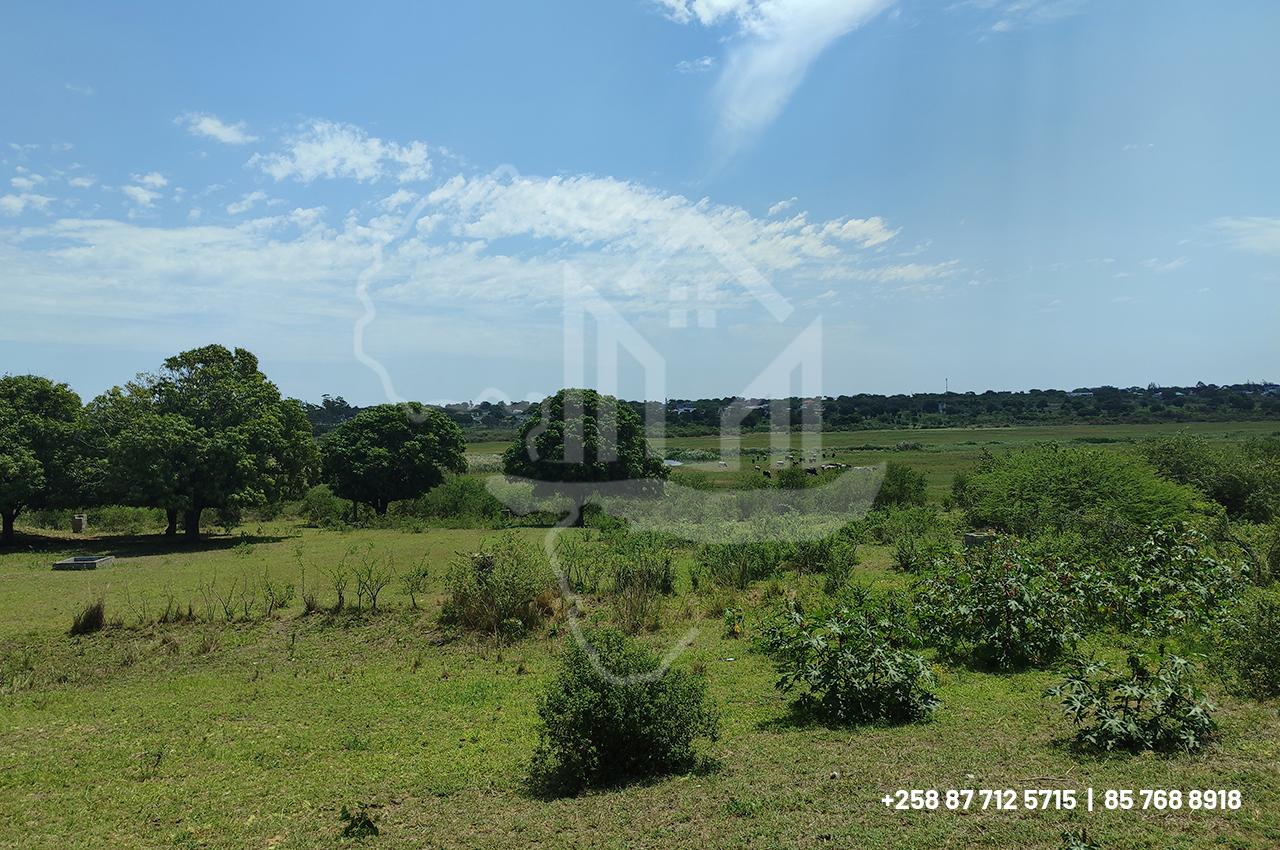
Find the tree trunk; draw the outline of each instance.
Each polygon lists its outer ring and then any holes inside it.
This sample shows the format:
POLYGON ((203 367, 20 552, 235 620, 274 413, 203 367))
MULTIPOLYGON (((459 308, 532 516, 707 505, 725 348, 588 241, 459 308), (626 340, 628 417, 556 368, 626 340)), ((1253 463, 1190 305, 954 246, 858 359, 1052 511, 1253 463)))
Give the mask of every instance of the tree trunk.
POLYGON ((200 532, 200 518, 202 510, 198 508, 185 511, 185 535, 188 540, 193 540, 198 539, 200 532))
POLYGON ((166 509, 167 521, 167 525, 165 533, 167 537, 175 537, 177 532, 178 512, 176 509, 166 509))
POLYGON ((3 527, 2 536, 0 536, 0 543, 7 545, 14 543, 14 524, 18 511, 15 509, 0 512, 3 518, 3 527))
POLYGON ((381 500, 378 500, 374 506, 376 514, 381 517, 386 515, 389 503, 381 500))

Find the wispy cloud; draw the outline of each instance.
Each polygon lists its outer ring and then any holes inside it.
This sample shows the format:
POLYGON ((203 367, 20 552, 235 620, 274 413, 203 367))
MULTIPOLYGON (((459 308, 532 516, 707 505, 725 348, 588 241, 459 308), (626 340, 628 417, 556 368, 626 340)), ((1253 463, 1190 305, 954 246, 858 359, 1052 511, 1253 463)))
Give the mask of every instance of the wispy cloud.
POLYGON ((672 20, 685 24, 696 23, 705 27, 728 26, 731 30, 726 56, 715 89, 719 122, 718 147, 723 156, 731 155, 754 138, 777 118, 817 57, 836 40, 863 25, 890 6, 894 0, 656 0, 672 20))
POLYGON ((257 137, 249 133, 245 122, 227 122, 212 114, 191 112, 178 117, 175 122, 184 126, 191 135, 208 138, 228 145, 241 145, 257 141, 257 137))
POLYGON ((68 91, 85 96, 92 96, 96 93, 94 87, 87 85, 77 84, 69 82, 65 84, 65 89, 68 91))
POLYGON ((715 66, 715 59, 710 56, 703 56, 696 59, 688 60, 682 60, 676 64, 676 70, 684 74, 698 73, 707 71, 711 69, 715 66))
POLYGON ((975 10, 988 16, 983 28, 988 32, 1005 33, 1031 26, 1059 21, 1082 13, 1089 0, 962 0, 950 6, 951 10, 975 10))
POLYGON ((1140 265, 1146 269, 1161 274, 1175 271, 1182 268, 1188 264, 1189 260, 1185 257, 1178 257, 1170 260, 1164 260, 1157 258, 1151 258, 1140 261, 1140 265))
POLYGON ((1280 255, 1280 218, 1254 217, 1226 217, 1217 219, 1214 223, 1214 227, 1225 236, 1232 247, 1253 253, 1268 255, 1280 255))
POLYGON ((254 191, 244 195, 239 201, 232 202, 225 207, 226 212, 230 215, 240 215, 250 210, 257 204, 261 202, 266 201, 268 197, 266 193, 262 191, 254 191))

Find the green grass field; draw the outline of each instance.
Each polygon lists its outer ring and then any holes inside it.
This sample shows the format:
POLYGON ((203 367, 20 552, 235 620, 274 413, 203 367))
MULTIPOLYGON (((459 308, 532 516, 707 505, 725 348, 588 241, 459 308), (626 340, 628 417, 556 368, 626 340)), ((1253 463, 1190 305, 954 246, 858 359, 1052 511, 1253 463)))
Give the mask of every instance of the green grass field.
MULTIPOLYGON (((295 848, 328 847, 660 847, 1059 848, 1062 828, 1085 826, 1102 848, 1190 850, 1212 847, 1272 850, 1280 845, 1280 713, 1275 705, 1231 697, 1211 682, 1222 732, 1211 748, 1196 756, 1083 756, 1066 747, 1070 729, 1042 690, 1059 677, 1053 671, 997 675, 937 664, 942 705, 932 722, 914 726, 831 729, 798 721, 773 686, 774 671, 747 641, 723 638, 718 609, 726 600, 698 595, 685 585, 666 603, 663 631, 644 638, 659 649, 693 624, 701 632, 677 664, 704 669, 723 718, 721 738, 710 747, 715 769, 550 802, 528 794, 521 780, 534 743, 536 697, 551 675, 565 634, 556 625, 509 647, 447 632, 438 623, 445 569, 453 553, 472 549, 492 532, 464 529, 323 531, 276 521, 188 546, 153 538, 26 537, 24 550, 0 555, 0 847, 295 848), (885 809, 880 797, 904 788, 1089 788, 1239 788, 1246 803, 1236 812, 904 812, 885 809), (263 576, 317 585, 322 604, 334 599, 320 568, 366 547, 404 567, 424 558, 432 567, 432 589, 416 612, 398 585, 385 591, 378 612, 302 615, 299 601, 266 620, 226 622, 214 593, 263 576), (99 595, 121 624, 82 638, 66 634, 78 606, 99 595), (373 806, 382 835, 359 842, 340 838, 339 809, 363 803, 373 806), (120 555, 114 565, 93 572, 53 572, 48 566, 60 556, 100 550, 120 555), (199 621, 147 625, 171 598, 199 621)), ((936 492, 985 445, 1098 436, 1127 440, 1147 430, 1073 428, 830 434, 828 447, 921 441, 926 451, 882 453, 927 469, 936 492)), ((865 582, 901 583, 884 550, 870 547, 858 572, 865 582)), ((743 597, 749 633, 778 602, 762 584, 743 597)), ((1276 430, 1268 424, 1197 428, 1224 438, 1276 430)), ((1120 645, 1103 642, 1092 648, 1113 655, 1120 645)), ((598 604, 590 616, 607 620, 608 608, 598 604)), ((517 532, 539 542, 543 529, 517 532)))

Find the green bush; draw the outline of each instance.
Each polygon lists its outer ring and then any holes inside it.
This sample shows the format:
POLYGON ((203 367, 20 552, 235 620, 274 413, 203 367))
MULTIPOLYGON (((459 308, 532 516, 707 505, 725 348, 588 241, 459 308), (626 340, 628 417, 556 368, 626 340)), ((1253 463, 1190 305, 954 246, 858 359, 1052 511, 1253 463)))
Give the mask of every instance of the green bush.
POLYGON ((1079 638, 1085 618, 1085 600, 1090 593, 1088 578, 1064 563, 1037 559, 1013 538, 1001 538, 990 544, 968 550, 936 565, 935 570, 916 583, 916 607, 925 638, 949 657, 1000 670, 1045 666, 1060 657, 1079 638))
POLYGON ((788 466, 775 474, 777 488, 795 490, 804 489, 810 485, 811 476, 802 468, 798 466, 788 466))
POLYGON ((1211 556, 1209 542, 1203 534, 1187 526, 1150 528, 1139 543, 1129 546, 1121 556, 1112 561, 1105 574, 1105 606, 1112 621, 1119 628, 1147 636, 1166 636, 1190 625, 1209 625, 1218 610, 1244 587, 1239 567, 1211 556))
POLYGON ((318 527, 332 527, 342 524, 348 503, 334 494, 327 485, 317 485, 308 490, 301 501, 300 513, 311 524, 318 527))
POLYGON ((1194 489, 1162 478, 1143 458, 1121 451, 1049 444, 984 459, 977 469, 956 483, 955 498, 971 527, 987 527, 1024 537, 1048 533, 1079 532, 1093 549, 1116 552, 1148 526, 1195 520, 1213 510, 1194 489))
POLYGON ((906 464, 892 461, 887 464, 884 477, 873 504, 873 508, 923 506, 926 502, 927 481, 925 475, 906 464))
POLYGON ((854 588, 846 600, 832 611, 808 617, 795 605, 784 612, 781 618, 766 628, 761 643, 773 658, 779 674, 776 687, 783 692, 800 691, 796 707, 832 723, 844 725, 877 722, 899 723, 923 720, 940 704, 931 689, 936 683, 926 660, 908 648, 913 642, 904 606, 899 601, 874 601, 863 588, 854 588))
POLYGON ((659 658, 645 647, 609 630, 590 636, 591 651, 606 675, 601 675, 589 652, 574 641, 564 651, 557 675, 539 701, 538 742, 529 771, 534 785, 545 792, 569 793, 628 780, 688 771, 697 765, 697 741, 718 737, 718 714, 708 700, 704 678, 673 668, 652 679, 628 682, 624 679, 658 670, 659 658))
POLYGON ((1077 726, 1076 741, 1078 745, 1098 750, 1158 751, 1162 752, 1199 750, 1216 730, 1211 714, 1215 706, 1206 699, 1196 684, 1194 668, 1189 660, 1173 655, 1162 655, 1149 667, 1137 653, 1127 657, 1127 671, 1116 675, 1105 662, 1077 660, 1062 683, 1046 691, 1046 696, 1058 698, 1063 711, 1077 726))
POLYGON ((541 550, 522 540, 512 532, 486 542, 480 551, 459 555, 450 566, 447 577, 449 596, 441 613, 445 622, 506 637, 534 627, 548 614, 551 591, 551 571, 541 550))
POLYGON ((454 475, 412 502, 409 511, 414 516, 449 526, 498 528, 503 524, 506 513, 506 509, 502 502, 489 491, 481 479, 465 475, 454 475))
POLYGON ((1142 446, 1143 453, 1161 475, 1173 481, 1193 486, 1223 506, 1232 517, 1263 523, 1280 516, 1280 440, 1273 438, 1256 438, 1228 445, 1216 445, 1205 437, 1184 432, 1148 440, 1142 446))
POLYGON ((1280 697, 1280 584, 1267 589, 1255 589, 1246 594, 1224 620, 1218 634, 1219 658, 1226 677, 1239 691, 1259 698, 1280 697))

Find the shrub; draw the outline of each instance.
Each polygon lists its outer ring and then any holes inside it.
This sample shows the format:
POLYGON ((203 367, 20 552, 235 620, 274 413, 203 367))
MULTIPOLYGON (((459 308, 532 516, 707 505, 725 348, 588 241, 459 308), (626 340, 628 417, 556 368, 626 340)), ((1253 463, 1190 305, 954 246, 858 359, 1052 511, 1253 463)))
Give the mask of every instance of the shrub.
POLYGON ((586 530, 579 534, 563 533, 556 540, 556 556, 565 580, 573 592, 594 594, 598 591, 608 565, 608 554, 600 540, 599 535, 592 531, 586 530))
POLYGON ((776 686, 783 692, 800 691, 797 707, 836 724, 855 724, 882 721, 896 723, 918 721, 928 717, 939 703, 931 689, 935 682, 926 660, 906 647, 913 641, 904 624, 908 621, 900 602, 873 602, 861 587, 852 593, 852 599, 828 613, 808 617, 797 607, 790 607, 779 620, 765 629, 763 646, 774 659, 779 675, 776 686))
POLYGON ((456 475, 448 478, 439 486, 429 491, 412 503, 411 515, 426 519, 438 521, 446 525, 462 527, 498 527, 503 524, 506 513, 504 504, 488 490, 482 480, 470 476, 456 475))
POLYGON ((811 476, 802 468, 798 466, 789 466, 776 472, 776 486, 782 489, 799 490, 808 487, 811 476))
POLYGON ((604 631, 591 636, 591 649, 607 676, 600 673, 587 650, 575 642, 568 645, 555 678, 539 701, 538 741, 530 771, 534 784, 546 792, 575 793, 587 787, 606 785, 632 779, 687 771, 696 765, 698 740, 718 738, 718 714, 708 701, 704 678, 672 668, 651 679, 628 682, 626 678, 655 672, 660 664, 655 653, 615 632, 604 631))
POLYGON ((894 506, 923 506, 926 502, 927 481, 924 474, 905 464, 894 461, 888 463, 882 483, 873 503, 873 508, 882 508, 894 506))
POLYGON ((1117 626, 1148 636, 1168 635, 1188 625, 1205 625, 1211 621, 1219 608, 1233 597, 1242 585, 1238 569, 1227 562, 1216 559, 1209 554, 1209 543, 1203 534, 1186 526, 1151 528, 1140 543, 1129 546, 1106 572, 1106 608, 1117 626))
POLYGON ((1145 527, 1191 520, 1211 509, 1192 488, 1161 478, 1143 458, 1120 451, 1048 444, 995 457, 989 456, 956 488, 956 500, 972 527, 987 527, 1022 536, 1074 531, 1082 534, 1092 548, 1111 553, 1120 549, 1145 527))
POLYGON ((916 607, 925 637, 948 656, 999 669, 1012 669, 1050 664, 1078 639, 1084 617, 1081 584, 1084 579, 1065 564, 1035 559, 1012 538, 1002 538, 988 545, 973 548, 938 564, 935 570, 917 583, 916 607))
POLYGON ((430 577, 430 571, 427 561, 425 557, 414 564, 411 568, 401 575, 401 582, 407 595, 410 599, 411 608, 416 611, 418 607, 417 597, 427 589, 430 577))
POLYGON ((317 485, 308 490, 301 501, 300 512, 312 525, 319 527, 332 527, 342 523, 347 503, 334 494, 327 485, 317 485))
POLYGON ((836 538, 829 557, 824 568, 824 592, 829 595, 836 595, 844 588, 853 572, 854 567, 859 563, 856 543, 847 537, 842 535, 836 538))
POLYGON ((518 621, 525 629, 534 627, 547 613, 546 597, 550 588, 550 568, 541 552, 511 532, 486 543, 480 551, 458 556, 450 566, 447 581, 450 595, 444 606, 443 616, 446 621, 463 627, 487 631, 497 635, 510 631, 510 621, 518 621))
POLYGON ((1046 691, 1046 696, 1058 698, 1064 712, 1077 726, 1076 741, 1078 745, 1100 750, 1157 751, 1196 751, 1208 741, 1216 728, 1210 716, 1215 706, 1207 700, 1196 685, 1193 665, 1186 659, 1173 655, 1161 655, 1150 668, 1138 654, 1130 654, 1127 659, 1127 673, 1115 674, 1105 662, 1077 660, 1062 683, 1046 691))
POLYGON ((1228 679, 1241 692, 1260 698, 1280 696, 1280 585, 1266 589, 1255 589, 1241 599, 1239 603, 1224 620, 1218 635, 1219 658, 1228 679))
POLYGON ((100 598, 85 604, 74 616, 69 634, 73 636, 83 635, 99 631, 103 628, 105 622, 104 607, 104 601, 100 598))
POLYGON ((1280 439, 1256 438, 1226 446, 1216 446, 1205 437, 1183 432, 1148 440, 1142 446, 1142 452, 1161 475, 1173 481, 1193 486, 1223 506, 1231 516, 1265 524, 1280 515, 1280 439))

